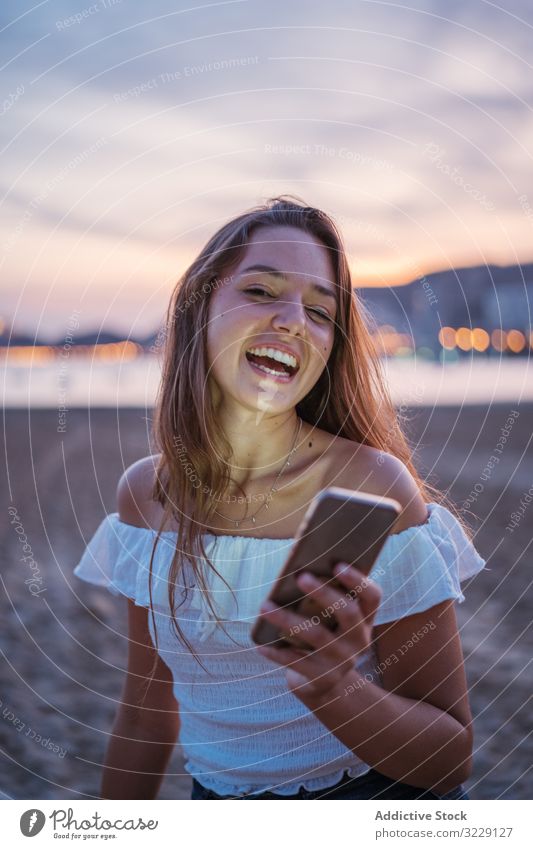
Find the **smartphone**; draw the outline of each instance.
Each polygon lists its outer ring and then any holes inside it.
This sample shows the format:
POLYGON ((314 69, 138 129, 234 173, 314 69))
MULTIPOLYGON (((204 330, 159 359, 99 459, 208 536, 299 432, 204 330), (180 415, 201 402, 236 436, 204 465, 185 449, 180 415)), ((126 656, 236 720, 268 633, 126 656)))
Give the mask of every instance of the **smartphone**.
MULTIPOLYGON (((318 577, 331 579, 331 586, 347 591, 333 575, 333 567, 339 562, 349 563, 365 575, 369 575, 375 561, 402 509, 401 505, 396 500, 338 487, 329 487, 320 491, 313 499, 299 527, 288 557, 268 597, 277 607, 289 607, 309 617, 318 615, 325 626, 334 631, 338 624, 333 613, 321 610, 319 604, 299 588, 295 580, 301 571, 308 571, 318 577)), ((267 644, 275 647, 298 646, 308 647, 303 634, 281 634, 277 626, 260 617, 254 624, 251 633, 252 640, 258 645, 267 644)))

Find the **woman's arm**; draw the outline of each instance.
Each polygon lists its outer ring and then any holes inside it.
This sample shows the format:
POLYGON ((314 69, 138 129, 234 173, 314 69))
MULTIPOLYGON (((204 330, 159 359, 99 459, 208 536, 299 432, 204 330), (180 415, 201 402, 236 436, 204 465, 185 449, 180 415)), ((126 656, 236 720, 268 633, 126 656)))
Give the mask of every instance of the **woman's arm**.
MULTIPOLYGON (((383 686, 368 681, 354 669, 331 692, 320 697, 298 696, 327 728, 362 760, 389 778, 444 794, 467 779, 471 771, 473 735, 461 646, 455 618, 454 602, 447 600, 426 611, 374 628, 379 667, 382 672, 383 686), (417 632, 422 635, 413 643, 412 637, 417 632)), ((376 670, 374 679, 379 680, 376 670)))
POLYGON ((179 733, 179 709, 172 690, 172 673, 157 654, 148 629, 148 609, 136 606, 128 599, 129 646, 127 675, 106 755, 101 788, 101 798, 114 799, 155 799, 157 795, 179 733), (158 658, 153 681, 147 689, 147 683, 155 658, 158 658))
MULTIPOLYGON (((292 649, 257 649, 266 656, 287 665, 289 685, 294 693, 341 742, 361 759, 388 777, 443 794, 457 786, 471 774, 473 734, 461 646, 457 628, 453 601, 447 600, 425 611, 373 628, 373 620, 380 602, 381 590, 353 568, 338 578, 345 589, 357 591, 358 603, 334 608, 340 627, 333 635, 322 626, 305 629, 305 640, 316 650, 306 655, 292 649), (382 686, 377 671, 373 678, 379 683, 367 682, 354 667, 355 657, 371 644, 375 640, 378 663, 382 672, 382 686), (424 632, 422 639, 410 639, 418 631, 424 632)), ((427 508, 411 475, 399 460, 387 454, 372 480, 375 493, 395 498, 404 509, 394 527, 395 533, 427 521, 427 508)), ((344 596, 329 585, 304 585, 299 578, 300 589, 309 592, 326 609, 344 596)), ((301 634, 301 617, 286 610, 275 610, 265 616, 286 630, 301 634)))

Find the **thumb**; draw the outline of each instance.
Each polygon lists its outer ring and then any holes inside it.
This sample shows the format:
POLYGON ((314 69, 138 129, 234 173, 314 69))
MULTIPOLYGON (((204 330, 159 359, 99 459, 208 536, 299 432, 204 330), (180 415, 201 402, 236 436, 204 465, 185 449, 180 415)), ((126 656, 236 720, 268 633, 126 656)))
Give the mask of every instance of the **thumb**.
POLYGON ((294 671, 296 670, 286 669, 286 677, 287 683, 290 689, 295 691, 296 696, 311 694, 314 690, 314 686, 312 681, 301 673, 294 671))

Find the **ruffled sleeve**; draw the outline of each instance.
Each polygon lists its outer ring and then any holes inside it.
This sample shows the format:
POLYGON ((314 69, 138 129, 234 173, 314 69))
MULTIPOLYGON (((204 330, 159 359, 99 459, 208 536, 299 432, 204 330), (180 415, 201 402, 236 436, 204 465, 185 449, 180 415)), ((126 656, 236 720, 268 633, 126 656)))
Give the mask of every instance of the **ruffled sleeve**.
MULTIPOLYGON (((151 553, 156 536, 156 532, 150 529, 135 527, 121 521, 117 513, 112 513, 105 517, 87 544, 80 561, 74 569, 74 574, 79 578, 89 583, 105 588, 114 595, 122 595, 131 599, 139 606, 150 607, 149 580, 149 568, 151 553)), ((165 608, 168 596, 168 568, 175 546, 168 533, 163 533, 157 547, 153 565, 152 595, 154 607, 165 608)))
POLYGON ((487 565, 466 535, 459 521, 448 509, 436 503, 427 504, 429 516, 424 524, 412 527, 388 537, 370 573, 371 579, 383 589, 382 601, 373 622, 378 625, 421 612, 447 599, 454 599, 461 603, 465 600, 460 584, 478 573, 487 565))

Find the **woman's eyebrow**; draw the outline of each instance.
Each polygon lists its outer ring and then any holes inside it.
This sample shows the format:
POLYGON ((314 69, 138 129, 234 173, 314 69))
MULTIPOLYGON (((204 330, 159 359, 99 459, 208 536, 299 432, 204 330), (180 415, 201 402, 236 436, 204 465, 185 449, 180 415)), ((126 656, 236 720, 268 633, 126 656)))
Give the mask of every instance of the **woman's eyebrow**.
MULTIPOLYGON (((287 280, 287 276, 282 271, 270 266, 262 264, 255 264, 244 269, 241 273, 241 276, 249 272, 259 272, 283 279, 287 280)), ((311 282, 310 288, 319 293, 336 301, 336 297, 334 293, 331 289, 316 282, 311 282)))

